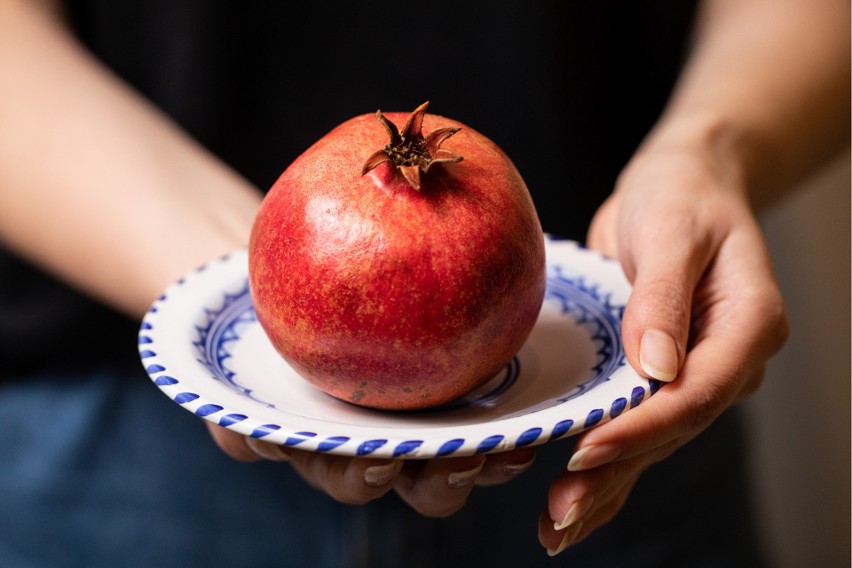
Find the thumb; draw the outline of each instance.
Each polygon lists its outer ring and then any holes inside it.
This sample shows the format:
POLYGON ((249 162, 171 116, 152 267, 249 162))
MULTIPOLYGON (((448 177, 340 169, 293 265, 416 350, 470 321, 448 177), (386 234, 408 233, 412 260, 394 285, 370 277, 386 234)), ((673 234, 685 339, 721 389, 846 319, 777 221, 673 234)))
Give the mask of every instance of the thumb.
POLYGON ((641 375, 668 383, 676 378, 684 359, 688 340, 693 298, 697 284, 708 265, 711 255, 709 246, 696 246, 683 240, 681 245, 671 246, 676 240, 654 240, 658 243, 663 242, 667 246, 661 246, 652 242, 634 243, 628 249, 629 260, 622 258, 622 263, 628 276, 633 281, 633 289, 624 314, 622 328, 625 351, 629 362, 641 375))

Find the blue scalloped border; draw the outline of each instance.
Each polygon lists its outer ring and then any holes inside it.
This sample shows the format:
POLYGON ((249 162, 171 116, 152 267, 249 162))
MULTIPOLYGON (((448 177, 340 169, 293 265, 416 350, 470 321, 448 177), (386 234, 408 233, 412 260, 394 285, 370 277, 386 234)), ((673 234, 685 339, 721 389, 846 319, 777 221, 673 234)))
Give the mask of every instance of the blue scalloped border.
POLYGON ((545 301, 551 300, 559 303, 563 314, 569 314, 573 316, 577 324, 586 327, 589 331, 591 340, 597 345, 596 356, 598 360, 593 369, 592 378, 576 386, 570 393, 558 399, 559 402, 566 402, 607 381, 618 368, 627 363, 620 332, 625 305, 612 303, 612 293, 602 291, 599 283, 588 284, 584 276, 566 276, 564 267, 560 265, 550 265, 548 271, 545 301))

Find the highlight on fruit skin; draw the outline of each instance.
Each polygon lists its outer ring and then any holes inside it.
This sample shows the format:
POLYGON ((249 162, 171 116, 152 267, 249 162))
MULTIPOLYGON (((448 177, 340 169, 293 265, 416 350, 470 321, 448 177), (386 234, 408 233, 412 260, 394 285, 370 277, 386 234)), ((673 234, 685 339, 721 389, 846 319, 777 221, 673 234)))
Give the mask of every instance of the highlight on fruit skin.
POLYGON ((446 127, 433 130, 424 138, 422 134, 423 119, 429 104, 427 100, 413 111, 406 121, 401 132, 394 123, 387 119, 379 109, 375 116, 385 128, 389 136, 389 141, 387 145, 370 156, 362 167, 361 175, 364 175, 382 163, 389 162, 395 166, 412 188, 419 191, 421 187, 421 175, 426 174, 433 164, 461 162, 463 157, 440 148, 441 144, 461 129, 456 127, 446 127))

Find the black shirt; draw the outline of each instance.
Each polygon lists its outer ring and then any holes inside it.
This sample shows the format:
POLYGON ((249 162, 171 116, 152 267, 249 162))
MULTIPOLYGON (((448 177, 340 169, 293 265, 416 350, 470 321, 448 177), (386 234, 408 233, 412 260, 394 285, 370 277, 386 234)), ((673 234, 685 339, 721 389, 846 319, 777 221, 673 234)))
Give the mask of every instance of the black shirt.
MULTIPOLYGON (((168 113, 203 144, 262 189, 267 189, 296 156, 337 124, 357 114, 386 110, 409 111, 429 99, 431 112, 458 119, 496 141, 514 161, 530 189, 545 231, 582 241, 594 211, 614 186, 615 178, 663 108, 685 54, 695 5, 679 0, 622 2, 508 1, 485 0, 425 3, 216 1, 204 0, 77 0, 68 6, 75 32, 98 57, 168 113)), ((0 250, 0 379, 37 371, 92 367, 98 364, 135 365, 135 322, 129 322, 0 250)))

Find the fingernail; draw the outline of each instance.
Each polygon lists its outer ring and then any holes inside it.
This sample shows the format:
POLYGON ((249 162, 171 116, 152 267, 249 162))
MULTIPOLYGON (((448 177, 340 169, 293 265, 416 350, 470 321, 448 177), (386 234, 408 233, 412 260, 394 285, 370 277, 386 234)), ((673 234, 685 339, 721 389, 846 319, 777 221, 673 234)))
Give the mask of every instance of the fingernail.
POLYGON ((535 460, 535 455, 533 458, 528 461, 524 463, 518 464, 506 464, 503 468, 503 473, 508 476, 516 476, 528 470, 533 464, 535 460))
POLYGON ((573 543, 579 534, 583 525, 583 521, 579 521, 571 528, 567 530, 560 543, 556 549, 552 549, 548 548, 547 551, 548 556, 553 557, 561 553, 573 543))
POLYGON ((264 442, 252 437, 246 437, 245 440, 247 446, 258 456, 269 461, 282 462, 290 461, 290 457, 277 445, 264 442))
POLYGON ((560 523, 554 523, 554 529, 558 531, 569 527, 577 523, 590 508, 594 501, 594 495, 587 495, 574 502, 560 523))
POLYGON ((472 484, 476 477, 482 470, 484 466, 484 461, 476 467, 466 471, 452 473, 448 476, 447 483, 450 488, 461 488, 472 484))
POLYGON ((402 461, 395 461, 387 464, 368 467, 364 472, 364 480, 367 485, 374 487, 380 487, 388 484, 395 478, 402 465, 402 461))
POLYGON ((665 332, 651 329, 645 332, 641 339, 639 359, 643 371, 656 380, 670 382, 676 377, 678 369, 678 353, 676 344, 673 338, 665 332))
POLYGON ((567 467, 568 471, 581 471, 590 469, 607 464, 618 458, 621 452, 619 448, 613 445, 606 444, 602 445, 592 445, 583 448, 574 453, 569 462, 567 467))

